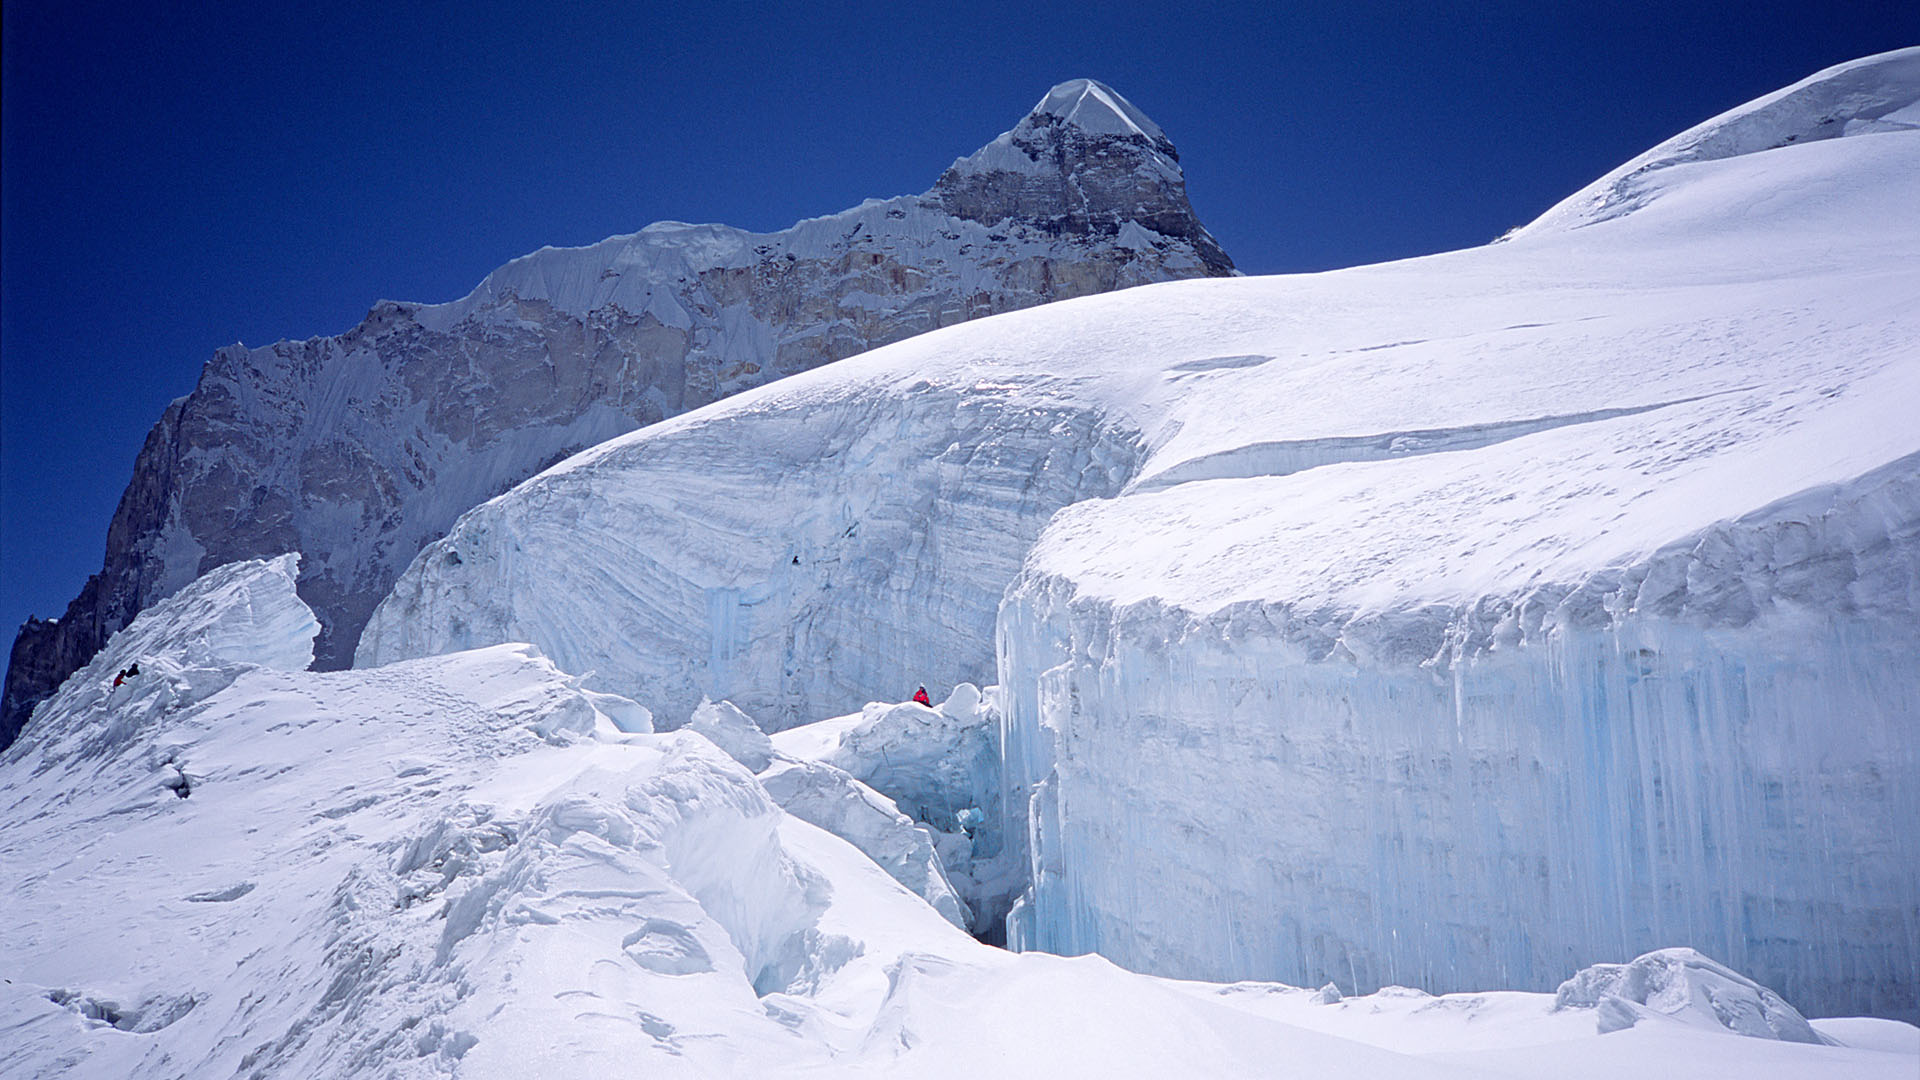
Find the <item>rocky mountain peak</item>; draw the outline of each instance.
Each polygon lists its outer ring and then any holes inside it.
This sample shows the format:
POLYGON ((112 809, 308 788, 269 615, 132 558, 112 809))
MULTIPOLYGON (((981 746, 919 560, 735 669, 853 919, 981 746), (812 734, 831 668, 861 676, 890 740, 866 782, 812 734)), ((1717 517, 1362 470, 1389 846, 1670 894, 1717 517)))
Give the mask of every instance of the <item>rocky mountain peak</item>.
POLYGON ((1055 85, 1017 125, 969 156, 954 161, 927 197, 952 217, 992 224, 1013 219, 1039 228, 1051 235, 1120 239, 1129 225, 1192 244, 1210 275, 1232 273, 1232 262, 1199 222, 1187 198, 1177 150, 1158 125, 1120 94, 1098 81, 1081 78, 1055 85))
POLYGON ((332 337, 220 350, 205 367, 196 390, 170 407, 149 436, 110 529, 104 565, 58 621, 31 620, 16 638, 0 703, 0 747, 5 747, 35 707, 140 611, 214 568, 236 560, 302 552, 298 592, 323 624, 314 649, 318 668, 346 667, 365 621, 413 556, 464 512, 578 450, 766 382, 968 319, 1140 284, 1234 272, 1231 262, 1194 216, 1172 145, 1155 124, 1113 90, 1089 79, 1056 85, 1016 127, 950 169, 929 193, 877 200, 765 234, 714 224, 663 222, 579 248, 542 248, 494 270, 468 296, 442 304, 377 303, 360 325, 332 337))

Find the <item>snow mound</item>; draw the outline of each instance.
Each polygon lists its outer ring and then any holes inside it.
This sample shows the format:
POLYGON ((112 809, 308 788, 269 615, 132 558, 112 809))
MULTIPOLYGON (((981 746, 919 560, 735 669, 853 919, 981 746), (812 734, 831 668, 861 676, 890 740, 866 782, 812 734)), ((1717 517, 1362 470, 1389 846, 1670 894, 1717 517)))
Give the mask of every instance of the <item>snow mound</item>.
POLYGON ((931 708, 913 703, 870 703, 862 712, 789 729, 771 737, 775 748, 785 759, 825 765, 881 795, 911 820, 925 827, 937 849, 947 878, 972 912, 966 923, 985 939, 999 941, 1005 917, 1021 887, 1016 845, 1008 843, 999 746, 999 713, 987 696, 971 683, 959 683, 939 706, 931 708))
POLYGON ((704 700, 694 711, 687 728, 710 740, 723 751, 751 771, 759 772, 767 768, 773 758, 773 746, 768 737, 753 720, 729 701, 713 702, 704 700))
POLYGON ((239 561, 209 572, 191 587, 155 606, 149 619, 139 619, 111 639, 101 659, 110 663, 117 655, 123 664, 144 656, 165 657, 181 664, 246 664, 301 671, 313 661, 312 643, 319 626, 310 609, 298 598, 294 586, 301 556, 289 553, 272 559, 239 561))
POLYGON ((1920 1058, 1920 1027, 1900 1021, 1874 1017, 1838 1017, 1813 1020, 1809 1024, 1834 1045, 1920 1058))
POLYGON ((851 843, 897 881, 927 901, 945 919, 964 930, 970 928, 970 916, 945 875, 931 833, 900 812, 894 802, 839 768, 820 762, 781 761, 772 765, 758 775, 764 789, 785 811, 851 843))
POLYGON ((1802 1043, 1832 1044, 1776 993, 1689 948, 1669 948, 1645 954, 1626 964, 1600 964, 1583 969, 1558 987, 1554 1009, 1597 1008, 1600 1034, 1629 1028, 1649 1013, 1697 1025, 1724 1029, 1740 1035, 1802 1043))
POLYGON ((942 869, 932 835, 898 810, 894 802, 838 767, 819 761, 800 761, 776 752, 773 742, 754 721, 730 702, 703 701, 684 730, 703 736, 744 767, 759 774, 760 783, 782 809, 849 842, 960 929, 968 929, 971 920, 942 869))
POLYGON ((931 708, 914 703, 870 703, 858 716, 822 721, 820 736, 805 726, 775 735, 773 744, 782 751, 835 765, 886 793, 918 820, 938 822, 950 831, 963 810, 983 807, 999 794, 994 712, 982 706, 979 690, 963 682, 941 706, 931 708))
POLYGON ((1514 234, 1518 236, 1577 228, 1620 217, 1643 205, 1652 190, 1644 183, 1650 174, 1675 166, 1752 154, 1791 145, 1852 136, 1920 129, 1920 46, 1879 54, 1830 67, 1788 87, 1729 110, 1671 138, 1631 160, 1566 199, 1514 234))
POLYGON ((1309 991, 1275 983, 1185 984, 1189 992, 1265 1018, 1403 1053, 1413 1053, 1493 1075, 1538 1077, 1556 1080, 1602 1080, 1623 1075, 1687 1076, 1691 1080, 1734 1080, 1791 1075, 1897 1076, 1920 1065, 1920 1029, 1894 1021, 1859 1019, 1813 1021, 1815 1028, 1835 1028, 1865 1036, 1862 1043, 1791 1043, 1768 1038, 1730 1038, 1728 1030, 1709 1017, 1703 1025, 1666 1017, 1634 1004, 1649 1020, 1631 1029, 1597 1035, 1593 1009, 1556 1007, 1555 994, 1495 991, 1431 995, 1410 987, 1390 986, 1370 994, 1344 997, 1336 990, 1309 991))

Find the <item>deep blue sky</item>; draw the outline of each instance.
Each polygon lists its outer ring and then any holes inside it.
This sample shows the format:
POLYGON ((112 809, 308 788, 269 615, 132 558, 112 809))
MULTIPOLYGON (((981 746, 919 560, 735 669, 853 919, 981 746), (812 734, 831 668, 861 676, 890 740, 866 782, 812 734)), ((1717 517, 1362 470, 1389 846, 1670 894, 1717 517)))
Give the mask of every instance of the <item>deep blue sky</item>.
POLYGON ((220 344, 339 333, 378 298, 439 301, 460 297, 500 262, 545 244, 583 244, 667 218, 772 229, 874 197, 925 190, 948 163, 1015 123, 1052 83, 1083 74, 1109 82, 1160 123, 1181 150, 1194 206, 1229 253, 1249 273, 1316 270, 1484 243, 1650 144, 1715 113, 1845 59, 1920 42, 1920 3, 1556 3, 1179 5, 1001 3, 798 5, 301 3, 170 5, 9 0, 4 7, 4 221, 0 225, 0 634, 29 614, 57 615, 101 558, 106 527, 146 430, 220 344))

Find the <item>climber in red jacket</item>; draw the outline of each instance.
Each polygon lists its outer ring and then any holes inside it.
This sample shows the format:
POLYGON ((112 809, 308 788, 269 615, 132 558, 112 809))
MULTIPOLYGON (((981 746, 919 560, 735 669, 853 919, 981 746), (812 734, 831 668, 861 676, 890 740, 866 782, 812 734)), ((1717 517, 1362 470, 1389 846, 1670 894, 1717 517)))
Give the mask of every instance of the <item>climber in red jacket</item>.
POLYGON ((931 707, 931 701, 927 690, 923 684, 918 689, 913 696, 912 700, 920 705, 931 707))

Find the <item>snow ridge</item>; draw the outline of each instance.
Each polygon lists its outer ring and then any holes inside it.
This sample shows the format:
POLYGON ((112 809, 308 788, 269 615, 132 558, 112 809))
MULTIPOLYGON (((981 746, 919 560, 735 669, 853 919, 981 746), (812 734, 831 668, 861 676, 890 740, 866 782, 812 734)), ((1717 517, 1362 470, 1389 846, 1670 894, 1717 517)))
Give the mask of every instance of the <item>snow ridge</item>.
POLYGON ((1880 54, 1836 65, 1790 86, 1720 114, 1653 147, 1565 199, 1512 236, 1577 228, 1633 213, 1648 197, 1643 182, 1653 173, 1676 166, 1762 152, 1791 145, 1853 136, 1920 129, 1920 46, 1880 54))

